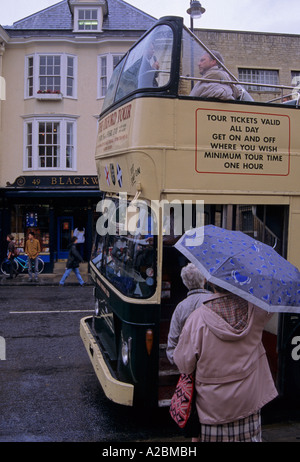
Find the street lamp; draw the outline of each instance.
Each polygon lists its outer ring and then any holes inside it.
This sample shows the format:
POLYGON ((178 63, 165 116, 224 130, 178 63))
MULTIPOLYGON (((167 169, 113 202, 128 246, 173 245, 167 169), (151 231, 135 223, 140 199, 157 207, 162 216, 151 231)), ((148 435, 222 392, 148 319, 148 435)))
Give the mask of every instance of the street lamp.
POLYGON ((201 17, 204 13, 206 10, 202 7, 200 2, 197 0, 190 0, 190 7, 187 11, 188 14, 192 16, 190 17, 193 19, 197 19, 201 17))
POLYGON ((199 19, 206 10, 202 7, 200 2, 197 0, 190 0, 190 7, 187 11, 187 12, 190 16, 191 26, 191 31, 193 31, 193 20, 195 19, 199 19))

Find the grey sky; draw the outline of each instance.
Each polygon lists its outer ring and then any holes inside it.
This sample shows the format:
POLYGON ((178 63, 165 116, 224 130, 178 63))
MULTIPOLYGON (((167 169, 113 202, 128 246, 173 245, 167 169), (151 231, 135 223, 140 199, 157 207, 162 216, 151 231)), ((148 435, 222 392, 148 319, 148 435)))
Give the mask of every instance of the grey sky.
MULTIPOLYGON (((299 20, 300 16, 300 0, 285 0, 284 2, 277 0, 225 0, 201 0, 201 4, 206 10, 202 18, 195 21, 193 26, 211 29, 221 29, 255 31, 300 34, 299 20)), ((9 2, 1 0, 0 25, 10 25, 16 21, 59 2, 56 0, 9 0, 9 2)), ((186 12, 190 4, 189 0, 126 0, 130 4, 157 18, 168 15, 184 16, 185 24, 189 27, 189 17, 186 12)))

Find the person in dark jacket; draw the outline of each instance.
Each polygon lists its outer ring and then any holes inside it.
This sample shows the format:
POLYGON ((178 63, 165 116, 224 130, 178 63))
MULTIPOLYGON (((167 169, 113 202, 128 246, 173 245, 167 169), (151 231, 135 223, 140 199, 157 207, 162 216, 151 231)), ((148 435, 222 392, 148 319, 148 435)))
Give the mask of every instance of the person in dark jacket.
POLYGON ((12 279, 14 275, 16 278, 18 274, 14 264, 15 250, 16 247, 13 234, 12 236, 10 233, 8 236, 7 234, 8 248, 8 253, 7 257, 9 260, 11 264, 10 265, 10 274, 9 278, 12 279))
POLYGON ((77 237, 73 236, 71 240, 71 242, 68 248, 69 248, 69 253, 65 271, 60 281, 60 286, 64 285, 65 281, 70 274, 72 270, 73 270, 79 282, 80 286, 84 286, 84 282, 80 274, 79 270, 79 266, 80 262, 84 262, 81 256, 76 247, 77 237))

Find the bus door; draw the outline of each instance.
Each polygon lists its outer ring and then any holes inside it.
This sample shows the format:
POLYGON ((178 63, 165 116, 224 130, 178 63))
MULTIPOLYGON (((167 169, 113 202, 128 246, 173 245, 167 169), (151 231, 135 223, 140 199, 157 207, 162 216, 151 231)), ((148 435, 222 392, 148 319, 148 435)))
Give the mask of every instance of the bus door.
POLYGON ((170 202, 164 210, 163 219, 162 239, 161 294, 160 333, 159 382, 159 405, 163 406, 168 404, 174 392, 175 387, 179 377, 179 373, 176 365, 171 364, 166 354, 167 345, 171 319, 178 304, 186 298, 188 290, 183 283, 181 276, 181 269, 189 263, 188 259, 177 250, 174 245, 186 229, 210 223, 220 225, 222 221, 222 205, 204 205, 198 208, 195 203, 189 205, 190 209, 185 209, 186 205, 177 200, 170 202))
MULTIPOLYGON (((289 210, 288 206, 276 205, 231 205, 210 204, 204 206, 203 225, 212 224, 229 229, 241 231, 258 240, 276 248, 279 254, 285 255, 287 247, 288 215, 289 210)), ((171 398, 174 388, 178 379, 178 371, 176 366, 170 365, 166 355, 166 349, 171 318, 178 303, 186 298, 188 290, 184 285, 180 277, 181 269, 190 262, 175 248, 174 244, 180 236, 174 235, 174 229, 170 236, 164 236, 163 241, 162 279, 161 304, 160 333, 159 394, 161 404, 171 398)), ((295 337, 300 330, 299 315, 288 314, 282 315, 275 314, 263 333, 263 343, 265 347, 271 371, 280 393, 286 395, 290 386, 296 387, 300 386, 297 380, 299 373, 294 371, 295 362, 290 361, 292 346, 290 336, 295 337), (284 379, 286 373, 290 376, 289 380, 284 379)), ((205 289, 211 289, 208 282, 205 289)))

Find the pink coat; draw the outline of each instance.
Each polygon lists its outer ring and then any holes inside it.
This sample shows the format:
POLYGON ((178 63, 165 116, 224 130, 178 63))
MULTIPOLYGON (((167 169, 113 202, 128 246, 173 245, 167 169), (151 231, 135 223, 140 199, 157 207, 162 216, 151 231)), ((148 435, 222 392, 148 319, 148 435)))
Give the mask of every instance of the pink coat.
POLYGON ((196 370, 196 404, 200 422, 204 424, 215 425, 234 421, 252 414, 260 409, 278 395, 272 378, 265 351, 261 341, 264 326, 270 318, 270 314, 248 303, 248 322, 244 330, 238 332, 221 317, 204 304, 190 315, 186 322, 174 353, 174 360, 180 372, 189 374, 196 370))

